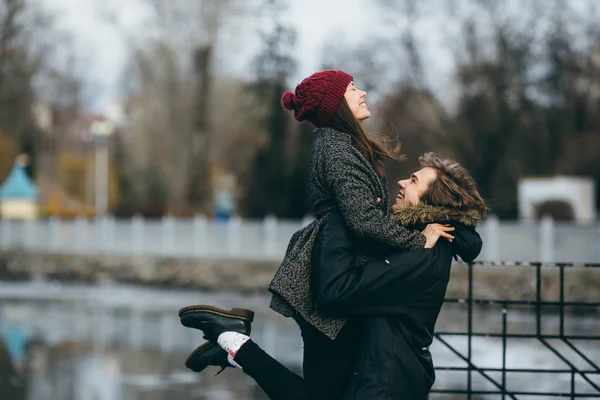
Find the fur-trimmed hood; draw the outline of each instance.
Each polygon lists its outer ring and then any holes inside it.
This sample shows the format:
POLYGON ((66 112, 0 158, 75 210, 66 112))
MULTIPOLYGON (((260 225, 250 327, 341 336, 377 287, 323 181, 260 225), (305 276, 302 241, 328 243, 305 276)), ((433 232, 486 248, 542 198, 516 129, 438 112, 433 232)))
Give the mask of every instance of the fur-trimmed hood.
POLYGON ((481 220, 481 216, 479 212, 475 210, 461 210, 443 207, 436 207, 424 204, 420 204, 415 206, 411 206, 406 208, 393 211, 396 218, 400 224, 404 226, 426 224, 436 222, 458 222, 468 226, 474 226, 481 220))

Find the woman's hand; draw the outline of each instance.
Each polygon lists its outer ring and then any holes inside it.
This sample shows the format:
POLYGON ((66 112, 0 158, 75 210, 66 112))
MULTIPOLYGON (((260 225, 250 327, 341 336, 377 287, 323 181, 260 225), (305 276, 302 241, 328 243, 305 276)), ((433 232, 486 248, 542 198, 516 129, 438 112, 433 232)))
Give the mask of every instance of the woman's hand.
POLYGON ((451 235, 447 232, 453 231, 455 228, 449 225, 443 225, 435 223, 433 224, 428 224, 425 229, 421 232, 426 238, 426 243, 424 248, 433 248, 436 243, 440 237, 444 237, 446 239, 451 243, 455 237, 451 235))

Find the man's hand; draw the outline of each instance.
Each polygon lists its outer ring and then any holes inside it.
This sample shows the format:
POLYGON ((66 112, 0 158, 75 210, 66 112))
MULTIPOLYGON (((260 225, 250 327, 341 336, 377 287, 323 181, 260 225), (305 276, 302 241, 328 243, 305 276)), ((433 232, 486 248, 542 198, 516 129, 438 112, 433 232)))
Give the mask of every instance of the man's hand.
POLYGON ((433 248, 436 243, 440 237, 444 237, 446 239, 451 243, 455 237, 451 235, 447 232, 453 231, 455 228, 449 225, 443 225, 435 223, 433 224, 428 224, 425 229, 421 232, 426 238, 426 243, 424 248, 433 248))

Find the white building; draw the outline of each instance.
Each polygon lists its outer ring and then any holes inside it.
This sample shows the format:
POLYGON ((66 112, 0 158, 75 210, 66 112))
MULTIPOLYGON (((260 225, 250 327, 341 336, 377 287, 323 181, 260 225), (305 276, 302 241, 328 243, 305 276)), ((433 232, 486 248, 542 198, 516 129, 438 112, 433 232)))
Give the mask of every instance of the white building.
POLYGON ((534 219, 536 216, 536 207, 545 202, 554 200, 563 201, 569 203, 573 209, 575 221, 582 223, 593 223, 596 219, 596 213, 595 182, 591 178, 568 176, 557 176, 545 178, 527 178, 523 179, 519 182, 518 193, 518 205, 520 218, 527 219, 534 219))

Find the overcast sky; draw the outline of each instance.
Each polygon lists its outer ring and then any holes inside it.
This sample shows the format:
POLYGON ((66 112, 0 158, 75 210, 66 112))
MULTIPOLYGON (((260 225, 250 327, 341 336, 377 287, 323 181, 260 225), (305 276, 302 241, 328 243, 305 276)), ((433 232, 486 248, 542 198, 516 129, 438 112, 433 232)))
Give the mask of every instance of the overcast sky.
MULTIPOLYGON (((88 97, 93 98, 89 106, 95 111, 102 112, 107 101, 119 95, 119 83, 128 50, 119 29, 102 17, 98 7, 100 3, 96 0, 39 0, 44 6, 57 15, 58 26, 63 30, 74 35, 74 51, 86 78, 88 97)), ((320 68, 323 45, 328 38, 340 38, 340 43, 350 41, 359 41, 372 29, 373 13, 363 0, 287 0, 289 7, 284 19, 298 30, 297 52, 298 70, 291 80, 295 82, 320 68)), ((257 49, 256 27, 246 26, 243 32, 238 31, 225 32, 226 52, 217 59, 219 71, 241 75, 248 71, 248 62, 257 49), (247 40, 240 40, 240 34, 247 40)), ((102 4, 114 11, 119 22, 123 29, 130 32, 142 31, 150 18, 142 0, 104 0, 102 4)))
MULTIPOLYGON (((428 3, 426 10, 427 17, 414 22, 402 13, 388 12, 388 21, 382 22, 382 13, 378 14, 373 0, 284 0, 288 8, 283 20, 296 29, 298 36, 296 51, 297 70, 290 80, 292 85, 311 73, 321 68, 324 44, 332 41, 341 46, 368 41, 372 34, 383 35, 390 30, 388 24, 403 26, 411 22, 415 32, 425 74, 425 82, 444 104, 449 105, 455 95, 452 77, 454 61, 451 51, 461 32, 451 14, 457 15, 472 12, 468 2, 457 0, 439 0, 440 7, 432 7, 436 2, 428 3)), ((89 99, 88 108, 102 113, 108 100, 119 97, 123 75, 122 71, 129 51, 125 43, 123 32, 135 32, 141 37, 151 26, 152 15, 145 5, 145 0, 34 0, 40 2, 57 16, 57 26, 74 37, 73 47, 78 63, 78 69, 82 71, 86 81, 85 99, 89 99), (118 21, 119 28, 102 16, 101 9, 110 10, 118 21)), ((256 53, 260 42, 257 35, 260 22, 252 23, 247 18, 237 21, 221 31, 219 52, 216 56, 216 72, 248 77, 252 72, 249 62, 256 53)), ((523 3, 519 0, 505 0, 502 8, 509 10, 511 22, 517 21, 523 12, 523 3)), ((585 0, 570 0, 567 4, 585 16, 585 0)), ((487 25, 486 20, 477 16, 476 20, 484 30, 487 25)), ((264 0, 244 0, 248 5, 264 0)), ((193 3, 198 0, 177 0, 193 3)))

